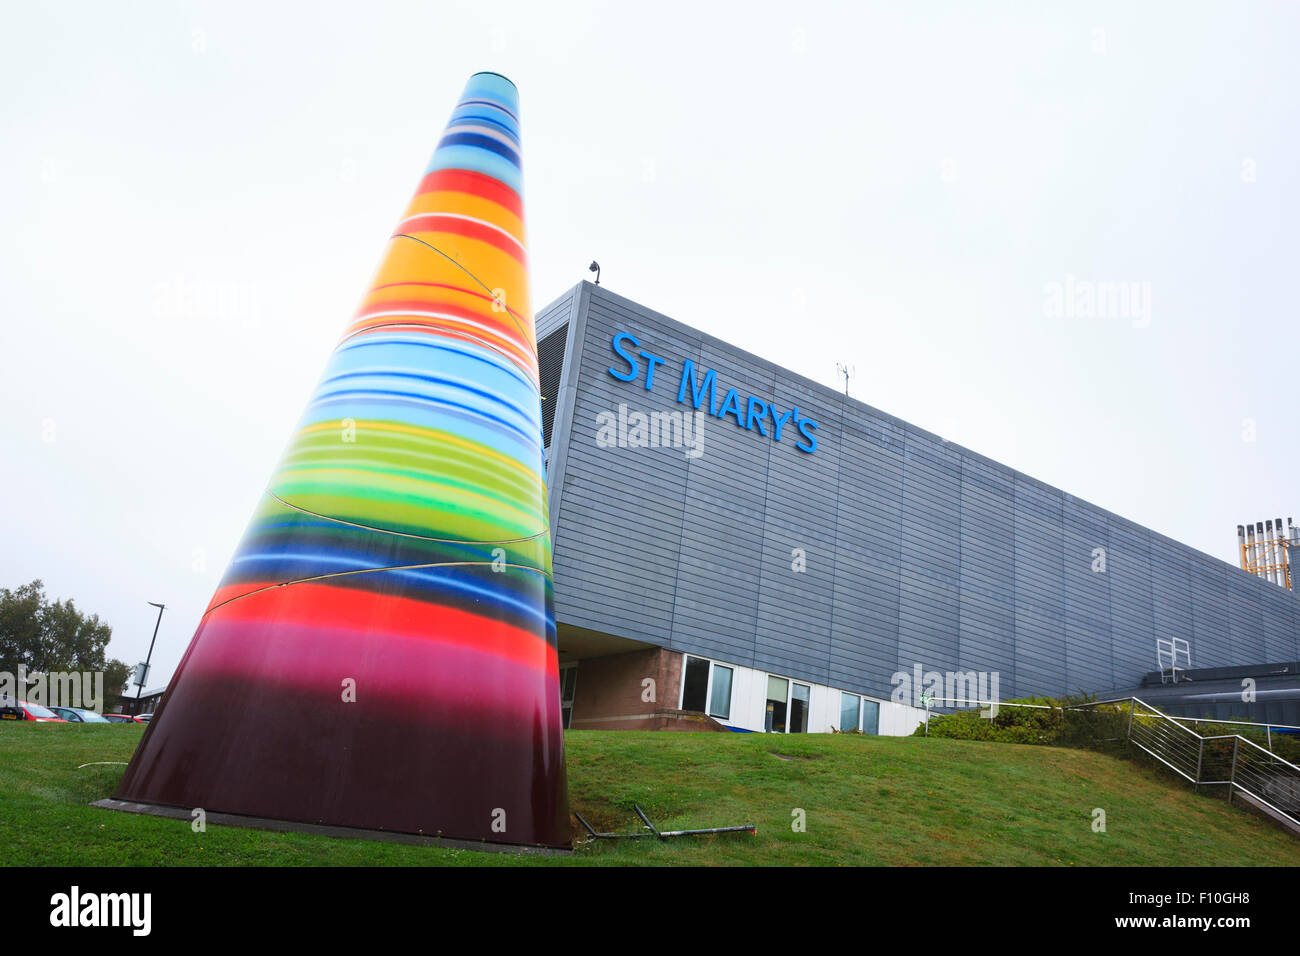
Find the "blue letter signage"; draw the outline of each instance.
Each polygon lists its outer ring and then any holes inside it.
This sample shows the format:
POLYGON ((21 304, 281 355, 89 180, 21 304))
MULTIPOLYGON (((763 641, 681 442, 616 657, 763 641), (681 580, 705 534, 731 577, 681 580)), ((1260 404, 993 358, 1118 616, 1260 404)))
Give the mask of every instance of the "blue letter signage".
MULTIPOLYGON (((679 403, 688 403, 695 409, 701 409, 707 397, 708 414, 717 418, 728 418, 737 426, 780 442, 787 424, 793 425, 792 431, 797 433, 796 448, 809 455, 817 449, 817 421, 801 416, 797 405, 784 413, 771 403, 753 396, 742 397, 735 387, 726 389, 719 402, 717 374, 713 369, 698 370, 693 360, 683 359, 681 365, 681 371, 676 398, 679 403)), ((655 369, 659 366, 670 367, 666 359, 642 349, 636 337, 626 332, 619 332, 612 337, 611 345, 620 362, 607 371, 616 380, 629 383, 643 380, 645 390, 653 390, 655 369), (641 372, 641 359, 645 362, 644 377, 641 372)))

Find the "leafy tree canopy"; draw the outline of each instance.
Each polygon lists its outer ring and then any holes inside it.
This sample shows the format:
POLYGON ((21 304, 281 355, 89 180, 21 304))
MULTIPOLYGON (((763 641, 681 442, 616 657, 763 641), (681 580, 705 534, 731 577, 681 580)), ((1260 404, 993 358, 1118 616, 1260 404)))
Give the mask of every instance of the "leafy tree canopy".
POLYGON ((95 615, 88 616, 77 609, 72 600, 54 601, 46 598, 42 581, 38 579, 14 589, 0 588, 0 670, 16 675, 20 664, 30 674, 60 672, 105 672, 105 694, 114 694, 126 681, 129 669, 123 662, 107 659, 106 650, 112 631, 110 625, 95 615))

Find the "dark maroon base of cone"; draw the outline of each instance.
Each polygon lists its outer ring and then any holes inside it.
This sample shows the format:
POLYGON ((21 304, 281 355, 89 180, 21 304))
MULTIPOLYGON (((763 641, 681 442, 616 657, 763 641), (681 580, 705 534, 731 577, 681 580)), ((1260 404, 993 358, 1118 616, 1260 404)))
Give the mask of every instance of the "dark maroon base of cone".
MULTIPOLYGON (((281 832, 293 832, 311 834, 343 839, 360 839, 448 849, 521 854, 564 855, 572 852, 571 848, 514 845, 481 841, 470 841, 378 830, 329 826, 231 814, 206 814, 205 823, 219 826, 232 826, 281 832)), ((90 805, 99 808, 188 821, 193 821, 192 811, 188 809, 105 798, 90 805)))
POLYGON ((341 702, 333 689, 250 688, 248 682, 196 679, 190 675, 181 687, 172 687, 145 734, 114 796, 121 801, 204 811, 312 825, 518 845, 568 848, 570 841, 561 740, 548 740, 549 715, 538 713, 531 725, 520 726, 454 706, 456 701, 430 702, 422 713, 412 713, 404 701, 373 700, 365 706, 341 702))

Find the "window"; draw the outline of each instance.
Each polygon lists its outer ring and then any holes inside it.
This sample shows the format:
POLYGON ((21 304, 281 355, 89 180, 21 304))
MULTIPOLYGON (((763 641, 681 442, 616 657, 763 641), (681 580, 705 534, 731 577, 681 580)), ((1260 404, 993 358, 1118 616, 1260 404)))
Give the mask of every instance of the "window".
POLYGON ((708 715, 726 720, 729 719, 733 673, 731 668, 712 663, 712 679, 710 687, 710 701, 708 709, 708 715))
POLYGON ((879 712, 879 703, 875 701, 863 698, 861 730, 865 734, 876 735, 880 732, 878 730, 879 712))
POLYGON ((790 720, 789 733, 803 733, 807 732, 810 703, 810 686, 794 683, 792 686, 789 712, 790 720))
POLYGON ((687 656, 685 663, 681 709, 687 711, 702 712, 706 711, 710 662, 705 659, 687 656))
POLYGON ((565 730, 570 727, 576 683, 577 662, 560 666, 560 686, 562 721, 562 726, 565 730))
POLYGON ((861 699, 855 695, 841 693, 841 700, 839 729, 843 732, 857 731, 861 729, 860 718, 861 699))
POLYGON ((770 732, 782 733, 786 732, 786 723, 789 682, 781 678, 769 676, 764 724, 765 731, 770 732))
POLYGON ((766 732, 785 733, 807 733, 810 708, 810 686, 798 683, 782 678, 769 675, 764 728, 766 732))
POLYGON ((733 677, 733 669, 706 659, 686 656, 682 684, 681 709, 703 713, 725 720, 729 720, 733 677))

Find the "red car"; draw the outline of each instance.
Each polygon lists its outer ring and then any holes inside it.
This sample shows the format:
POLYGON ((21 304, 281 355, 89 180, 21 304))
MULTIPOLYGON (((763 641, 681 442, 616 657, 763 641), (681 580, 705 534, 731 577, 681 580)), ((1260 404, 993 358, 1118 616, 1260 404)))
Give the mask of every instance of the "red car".
POLYGON ((43 705, 18 700, 16 704, 9 702, 0 707, 0 720, 21 720, 39 722, 68 722, 43 705))

